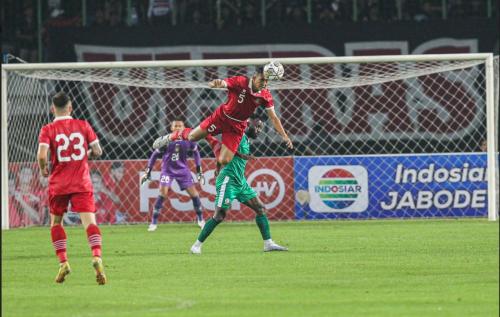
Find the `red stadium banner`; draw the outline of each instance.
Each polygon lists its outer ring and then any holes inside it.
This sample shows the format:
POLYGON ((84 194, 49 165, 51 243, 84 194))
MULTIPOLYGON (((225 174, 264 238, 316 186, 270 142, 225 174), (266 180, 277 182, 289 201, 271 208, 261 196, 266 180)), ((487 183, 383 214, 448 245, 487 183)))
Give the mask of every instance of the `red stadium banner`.
MULTIPOLYGON (((90 161, 89 165, 94 191, 97 222, 113 224, 120 223, 147 222, 150 218, 154 203, 159 191, 160 162, 157 162, 155 170, 152 174, 152 181, 140 187, 140 179, 148 160, 131 160, 129 161, 90 161)), ((268 217, 272 220, 294 219, 293 169, 282 170, 278 167, 293 166, 293 158, 259 158, 248 162, 246 173, 248 182, 256 191, 268 210, 268 217)), ((9 193, 10 227, 48 224, 48 204, 47 179, 41 177, 37 165, 32 163, 23 164, 11 163, 9 167, 9 193)), ((175 181, 169 192, 159 222, 194 222, 195 214, 191 199, 185 191, 181 191, 178 185, 175 181)), ((215 164, 214 159, 201 159, 206 185, 194 184, 200 195, 205 218, 210 217, 214 212, 215 188, 215 180, 214 176, 215 164)), ((230 221, 254 220, 254 211, 234 200, 226 219, 230 221)), ((78 217, 70 212, 66 223, 78 223, 78 217)), ((192 171, 196 170, 191 159, 192 171)), ((192 177, 196 179, 194 172, 192 177)))
MULTIPOLYGON (((140 187, 139 180, 147 163, 146 159, 135 161, 124 161, 122 167, 118 161, 102 161, 90 162, 96 198, 115 195, 119 198, 117 203, 107 203, 107 209, 117 210, 125 217, 124 222, 142 222, 149 221, 155 200, 159 191, 160 165, 158 161, 152 175, 152 181, 140 187), (92 170, 98 170, 102 176, 102 184, 99 179, 92 170)), ((246 173, 248 182, 256 191, 268 210, 268 218, 277 220, 294 219, 293 170, 282 171, 279 166, 293 166, 293 158, 259 158, 248 163, 246 173)), ((175 181, 165 201, 163 211, 160 217, 160 222, 181 222, 192 221, 196 218, 191 199, 186 191, 181 191, 178 185, 175 181)), ((214 175, 215 161, 211 159, 202 159, 202 165, 206 181, 205 185, 195 184, 200 196, 205 218, 211 216, 214 209, 215 191, 215 180, 214 175)), ((254 219, 254 214, 252 210, 236 201, 234 201, 226 219, 240 221, 254 219)), ((112 214, 106 218, 113 222, 120 222, 120 217, 112 214)), ((195 172, 192 176, 195 180, 195 172)))

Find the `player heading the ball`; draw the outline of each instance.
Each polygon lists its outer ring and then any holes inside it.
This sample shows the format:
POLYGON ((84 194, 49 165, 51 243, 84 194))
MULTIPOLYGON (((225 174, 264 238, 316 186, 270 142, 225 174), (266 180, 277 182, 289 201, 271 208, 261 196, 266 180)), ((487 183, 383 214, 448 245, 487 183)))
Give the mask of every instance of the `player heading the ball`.
POLYGON ((161 137, 155 140, 153 148, 157 149, 163 147, 171 141, 182 139, 182 140, 197 141, 205 137, 214 150, 218 164, 222 166, 232 161, 247 126, 247 121, 252 115, 257 107, 264 106, 275 129, 280 135, 288 148, 292 149, 293 145, 275 112, 273 98, 267 87, 268 81, 282 79, 284 72, 284 67, 277 61, 273 61, 265 65, 258 67, 256 72, 252 77, 240 76, 212 80, 207 84, 211 88, 226 88, 228 93, 226 102, 220 106, 194 129, 187 128, 161 137), (222 146, 217 150, 217 140, 212 136, 222 134, 222 146))
POLYGON ((83 225, 87 235, 88 242, 93 256, 92 263, 96 273, 96 280, 99 285, 106 284, 106 277, 104 273, 104 268, 101 258, 101 251, 102 239, 100 230, 96 223, 93 187, 89 172, 88 157, 98 158, 103 153, 96 135, 88 122, 84 120, 79 120, 71 118, 72 104, 68 96, 63 92, 58 92, 52 99, 51 111, 55 117, 54 121, 42 127, 39 136, 38 163, 42 177, 49 177, 49 183, 48 187, 51 223, 51 236, 53 245, 60 262, 59 270, 55 280, 58 284, 64 282, 67 275, 71 272, 66 251, 67 246, 65 230, 62 225, 63 216, 67 211, 70 202, 72 211, 79 213, 83 225), (51 168, 50 172, 48 165, 48 152, 50 148, 51 168))

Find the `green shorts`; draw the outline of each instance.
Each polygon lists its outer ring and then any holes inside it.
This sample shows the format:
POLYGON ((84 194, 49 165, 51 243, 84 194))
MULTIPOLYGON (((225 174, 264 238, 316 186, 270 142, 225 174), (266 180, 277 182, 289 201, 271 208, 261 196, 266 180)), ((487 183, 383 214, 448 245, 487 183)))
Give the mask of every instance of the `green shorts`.
POLYGON ((215 206, 224 209, 230 209, 232 201, 236 198, 239 202, 243 203, 253 198, 257 197, 257 193, 248 185, 246 181, 241 185, 236 183, 234 179, 227 175, 225 176, 221 175, 221 177, 218 177, 216 181, 216 191, 215 206))

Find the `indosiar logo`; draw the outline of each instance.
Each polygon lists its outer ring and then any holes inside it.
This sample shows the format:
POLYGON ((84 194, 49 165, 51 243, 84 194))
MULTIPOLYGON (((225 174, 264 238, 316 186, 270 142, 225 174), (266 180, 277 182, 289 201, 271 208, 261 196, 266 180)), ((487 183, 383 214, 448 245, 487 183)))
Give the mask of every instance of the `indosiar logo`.
POLYGON ((309 188, 309 192, 311 197, 310 206, 311 210, 315 212, 362 212, 366 210, 368 206, 368 175, 366 169, 362 166, 315 166, 310 169, 308 174, 309 188))

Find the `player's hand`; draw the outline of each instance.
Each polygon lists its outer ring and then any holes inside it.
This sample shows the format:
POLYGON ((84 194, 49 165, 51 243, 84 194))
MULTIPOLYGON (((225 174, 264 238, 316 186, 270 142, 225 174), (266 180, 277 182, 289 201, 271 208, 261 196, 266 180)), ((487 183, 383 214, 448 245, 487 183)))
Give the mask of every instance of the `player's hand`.
POLYGON ((220 79, 216 79, 214 80, 209 82, 208 85, 211 88, 222 88, 226 87, 225 82, 224 80, 220 79))
POLYGON ((146 168, 145 173, 141 178, 141 186, 148 181, 152 180, 151 179, 151 170, 148 168, 146 168))
POLYGON ((286 144, 289 149, 293 149, 293 147, 294 149, 293 144, 291 140, 288 136, 284 136, 286 137, 283 137, 283 140, 286 144))
POLYGON ((217 178, 220 172, 221 168, 221 166, 219 162, 217 162, 217 164, 216 168, 214 172, 214 177, 217 178))
POLYGON ((197 173, 197 179, 200 184, 203 185, 205 184, 205 178, 203 174, 204 173, 197 173))
POLYGON ((197 179, 200 184, 203 185, 205 184, 205 180, 202 170, 201 166, 197 166, 196 168, 197 172, 197 179))
POLYGON ((48 177, 49 175, 49 173, 48 166, 46 166, 42 169, 41 170, 41 175, 44 177, 48 177))

